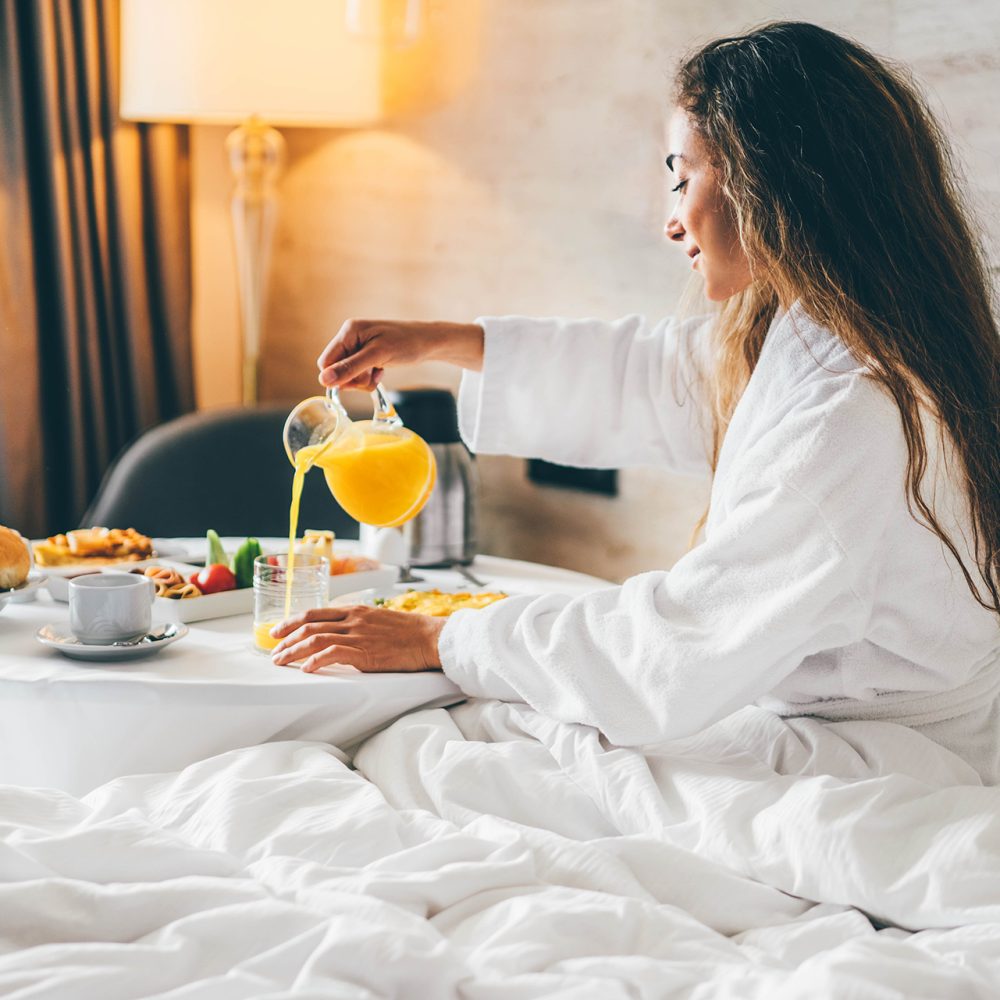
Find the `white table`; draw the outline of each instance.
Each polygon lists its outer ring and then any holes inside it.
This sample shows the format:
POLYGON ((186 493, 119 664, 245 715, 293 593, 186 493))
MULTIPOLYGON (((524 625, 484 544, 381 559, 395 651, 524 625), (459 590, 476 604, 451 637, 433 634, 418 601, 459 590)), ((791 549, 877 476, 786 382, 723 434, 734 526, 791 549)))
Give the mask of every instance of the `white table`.
MULTIPOLYGON (((236 616, 191 624, 189 635, 150 658, 117 665, 72 662, 36 642, 35 633, 43 624, 68 624, 68 605, 52 601, 44 589, 34 603, 10 604, 0 612, 0 784, 55 787, 79 796, 111 779, 125 775, 175 770, 218 753, 264 742, 289 739, 320 740, 346 748, 410 710, 453 704, 463 699, 460 690, 441 673, 362 674, 349 668, 334 668, 315 674, 274 666, 268 657, 252 648, 250 616, 236 616)), ((566 570, 483 555, 475 561, 474 571, 494 589, 516 592, 583 593, 609 584, 601 580, 566 570)), ((454 571, 418 571, 431 585, 465 590, 470 586, 454 571)))

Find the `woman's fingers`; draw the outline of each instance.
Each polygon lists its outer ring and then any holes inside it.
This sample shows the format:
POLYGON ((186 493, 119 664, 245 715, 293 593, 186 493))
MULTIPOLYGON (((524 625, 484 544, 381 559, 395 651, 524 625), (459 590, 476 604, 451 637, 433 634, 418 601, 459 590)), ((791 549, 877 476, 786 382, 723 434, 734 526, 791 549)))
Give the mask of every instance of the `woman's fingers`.
POLYGON ((316 609, 299 614, 274 627, 270 633, 281 640, 272 652, 273 661, 279 665, 308 663, 310 672, 320 666, 336 663, 346 663, 363 671, 406 671, 436 669, 440 667, 437 640, 444 622, 419 615, 362 605, 316 609))
POLYGON ((371 668, 366 667, 367 660, 362 651, 348 647, 336 645, 332 645, 314 654, 306 656, 300 668, 304 672, 314 672, 324 666, 347 665, 364 672, 371 668))
POLYGON ((284 637, 272 651, 273 654, 279 653, 307 638, 320 634, 339 636, 347 634, 348 630, 344 624, 329 621, 305 623, 284 637))
POLYGON ((371 392, 379 385, 384 370, 381 368, 375 368, 368 372, 365 372, 350 381, 343 384, 339 388, 348 389, 352 389, 360 391, 371 392))
POLYGON ((317 365, 321 370, 328 367, 352 353, 367 339, 365 335, 371 325, 370 321, 350 319, 343 324, 338 332, 331 340, 317 359, 317 365))
POLYGON ((370 383, 375 369, 381 370, 387 360, 384 351, 378 341, 373 339, 348 356, 322 369, 319 376, 320 382, 325 385, 343 387, 352 382, 370 383))
POLYGON ((481 325, 443 322, 350 319, 344 323, 336 335, 318 357, 319 380, 322 385, 372 390, 377 384, 384 367, 427 360, 447 361, 471 370, 482 370, 485 333, 481 325))
POLYGON ((407 349, 414 336, 407 328, 408 324, 371 320, 348 320, 317 359, 320 383, 327 386, 372 390, 377 384, 383 369, 388 363, 409 360, 408 354, 412 353, 412 345, 407 349))
POLYGON ((314 669, 320 665, 345 664, 364 669, 368 659, 364 651, 352 645, 346 645, 346 636, 327 633, 320 633, 304 637, 299 641, 289 644, 284 650, 272 652, 273 663, 283 666, 297 663, 303 666, 311 661, 314 669))
POLYGON ((296 614, 272 627, 270 631, 271 636, 277 638, 283 638, 302 626, 310 623, 327 622, 341 622, 347 617, 353 606, 332 607, 312 609, 296 614))

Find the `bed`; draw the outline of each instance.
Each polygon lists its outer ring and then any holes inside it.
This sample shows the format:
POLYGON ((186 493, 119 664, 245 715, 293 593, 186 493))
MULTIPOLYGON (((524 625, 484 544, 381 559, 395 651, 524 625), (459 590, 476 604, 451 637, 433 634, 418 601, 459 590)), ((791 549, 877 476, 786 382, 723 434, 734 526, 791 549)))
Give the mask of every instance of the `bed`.
POLYGON ((0 996, 35 998, 318 998, 755 997, 996 997, 1000 992, 1000 790, 983 787, 964 763, 910 730, 884 723, 786 720, 751 706, 692 738, 642 750, 611 747, 593 729, 554 722, 519 704, 472 700, 458 706, 413 712, 364 741, 351 757, 325 742, 287 741, 235 750, 169 773, 119 778, 80 798, 48 789, 0 788, 0 996))

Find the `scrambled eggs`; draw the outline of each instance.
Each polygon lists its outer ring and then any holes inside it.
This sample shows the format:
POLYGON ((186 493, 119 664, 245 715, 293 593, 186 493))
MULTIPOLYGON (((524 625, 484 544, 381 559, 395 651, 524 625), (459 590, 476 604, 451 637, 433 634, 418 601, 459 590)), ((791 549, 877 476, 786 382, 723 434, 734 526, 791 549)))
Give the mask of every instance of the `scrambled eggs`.
POLYGON ((439 617, 445 617, 458 610, 467 608, 476 609, 485 607, 506 597, 505 593, 500 592, 458 593, 446 593, 436 589, 425 591, 410 590, 401 595, 376 601, 379 606, 400 611, 410 612, 439 617))

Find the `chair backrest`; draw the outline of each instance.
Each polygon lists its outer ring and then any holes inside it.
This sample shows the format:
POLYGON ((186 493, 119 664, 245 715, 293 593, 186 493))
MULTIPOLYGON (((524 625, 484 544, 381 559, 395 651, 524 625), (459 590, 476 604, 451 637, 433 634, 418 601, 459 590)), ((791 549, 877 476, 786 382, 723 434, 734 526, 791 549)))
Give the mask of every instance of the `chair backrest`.
MULTIPOLYGON (((121 454, 109 471, 84 519, 84 525, 131 527, 151 536, 197 536, 212 527, 222 535, 287 536, 292 469, 283 449, 281 434, 291 404, 202 411, 180 417, 145 433, 121 454)), ((359 526, 333 499, 319 471, 306 476, 299 517, 299 534, 304 528, 331 529, 344 538, 358 538, 359 526)))

